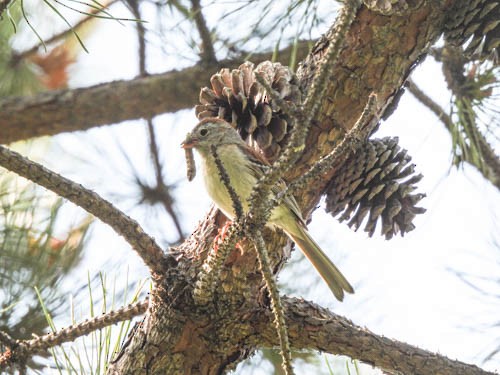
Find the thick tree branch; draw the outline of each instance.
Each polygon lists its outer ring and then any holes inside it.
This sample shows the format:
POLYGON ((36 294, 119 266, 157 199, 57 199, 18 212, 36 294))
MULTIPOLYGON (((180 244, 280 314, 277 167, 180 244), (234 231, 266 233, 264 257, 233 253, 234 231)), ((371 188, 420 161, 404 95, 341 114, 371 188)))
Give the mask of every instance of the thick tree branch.
MULTIPOLYGON (((200 87, 204 82, 209 82, 211 75, 221 67, 235 68, 243 62, 243 57, 207 66, 198 65, 179 71, 175 71, 124 81, 117 81, 84 88, 46 92, 30 97, 17 97, 0 100, 0 143, 5 144, 34 137, 88 129, 93 127, 141 118, 149 118, 159 114, 193 107, 198 98, 200 87)), ((252 60, 257 63, 271 58, 273 53, 252 54, 252 60)), ((298 58, 304 57, 309 48, 309 42, 300 42, 298 49, 298 58)), ((288 61, 293 47, 289 47, 279 52, 279 61, 288 61)))
MULTIPOLYGON (((372 333, 368 329, 357 326, 347 319, 311 302, 295 298, 283 297, 282 301, 284 305, 292 348, 299 349, 313 349, 335 354, 343 354, 362 361, 392 373, 399 373, 411 375, 427 375, 431 374, 450 375, 492 375, 493 373, 485 371, 476 366, 453 360, 441 355, 372 333)), ((263 333, 261 337, 264 342, 264 346, 272 347, 278 345, 278 339, 272 326, 268 323, 260 322, 258 331, 263 333)))
POLYGON ((61 176, 9 149, 0 145, 0 165, 7 169, 44 187, 67 199, 86 210, 110 226, 130 244, 149 268, 153 276, 164 270, 164 255, 163 251, 153 238, 146 234, 137 222, 126 215, 97 194, 70 180, 61 176))

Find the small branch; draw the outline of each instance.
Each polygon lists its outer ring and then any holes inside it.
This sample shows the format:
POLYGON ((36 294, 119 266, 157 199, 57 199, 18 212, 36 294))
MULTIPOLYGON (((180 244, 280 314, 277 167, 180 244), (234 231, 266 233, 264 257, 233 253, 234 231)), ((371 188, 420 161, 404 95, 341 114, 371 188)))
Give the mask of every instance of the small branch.
MULTIPOLYGON (((146 31, 144 26, 142 22, 137 22, 136 27, 138 39, 138 45, 139 67, 139 74, 142 78, 147 75, 146 68, 146 44, 145 37, 146 31)), ((126 0, 127 4, 128 4, 133 15, 137 19, 141 19, 141 16, 139 6, 139 2, 136 0, 126 0)))
POLYGON ((193 292, 193 297, 198 305, 208 305, 213 299, 213 294, 219 278, 222 267, 229 254, 235 247, 243 232, 241 224, 238 222, 233 222, 226 231, 223 238, 222 243, 212 247, 202 266, 202 270, 198 273, 193 292))
MULTIPOLYGON (((500 189, 500 159, 491 146, 481 133, 477 132, 476 131, 477 143, 480 149, 481 155, 487 168, 480 168, 464 155, 463 160, 479 170, 484 178, 488 179, 493 185, 500 189)), ((455 125, 450 116, 446 113, 442 107, 420 89, 412 80, 408 80, 407 85, 410 92, 424 105, 432 111, 445 126, 451 137, 455 131, 455 125)))
POLYGON ((281 193, 277 198, 276 205, 280 202, 282 197, 286 194, 292 194, 296 191, 299 191, 319 178, 325 173, 329 171, 335 165, 343 162, 349 158, 351 154, 355 152, 367 139, 378 122, 378 118, 372 118, 378 109, 377 104, 377 95, 373 93, 369 96, 366 106, 355 124, 342 140, 329 154, 318 161, 303 175, 298 179, 290 184, 287 190, 281 193))
POLYGON ((176 211, 174 208, 174 200, 170 192, 171 188, 166 183, 164 179, 162 165, 160 161, 154 126, 151 118, 147 118, 147 123, 150 145, 150 151, 156 177, 156 185, 155 190, 157 190, 161 199, 161 203, 172 220, 179 236, 178 242, 182 242, 184 240, 184 236, 180 220, 176 211))
POLYGON ((342 47, 344 46, 345 38, 350 27, 355 18, 357 10, 361 4, 361 0, 348 0, 342 8, 333 28, 333 35, 329 38, 331 41, 329 45, 320 67, 316 74, 304 103, 304 107, 305 121, 307 124, 314 120, 320 108, 323 96, 328 84, 334 64, 337 62, 342 47))
POLYGON ((22 344, 30 354, 35 354, 43 352, 52 347, 60 345, 63 343, 73 341, 79 337, 89 334, 95 331, 120 322, 132 319, 134 317, 145 313, 149 305, 149 299, 132 304, 104 314, 76 325, 67 327, 56 332, 44 335, 31 340, 23 341, 22 344))
POLYGON ((217 63, 217 59, 212 41, 212 37, 210 32, 207 26, 206 21, 203 15, 202 10, 200 3, 200 0, 191 0, 192 8, 192 14, 196 24, 200 37, 202 41, 202 46, 201 55, 202 63, 207 64, 213 64, 217 63))
POLYGON ((442 107, 420 89, 413 80, 409 79, 406 84, 409 90, 420 102, 431 110, 443 123, 449 132, 452 132, 454 128, 453 122, 450 116, 446 113, 442 107))
POLYGON ((216 54, 213 45, 211 35, 202 12, 202 8, 199 0, 191 0, 191 10, 176 0, 170 0, 169 4, 176 8, 186 19, 194 19, 197 28, 202 42, 201 51, 201 58, 203 65, 213 64, 217 64, 216 54))
POLYGON ((164 255, 163 251, 153 238, 146 234, 137 222, 126 215, 97 194, 70 180, 63 177, 56 173, 51 171, 39 164, 30 160, 15 152, 10 150, 3 146, 0 146, 0 165, 48 189, 78 205, 112 227, 118 234, 122 235, 138 254, 149 268, 153 274, 164 272, 163 265, 164 255))
MULTIPOLYGON (((254 226, 245 226, 247 234, 254 242, 262 274, 268 290, 271 301, 271 308, 275 317, 275 324, 280 340, 280 345, 283 362, 283 367, 286 374, 293 374, 293 369, 291 363, 291 354, 286 325, 278 291, 276 283, 273 277, 269 256, 261 232, 254 226)), ((235 222, 230 227, 232 236, 218 249, 215 255, 217 268, 211 267, 213 281, 217 282, 218 277, 213 277, 213 275, 218 275, 222 266, 230 251, 234 246, 231 242, 236 242, 237 236, 235 235, 238 231, 239 224, 243 218, 243 208, 239 197, 233 187, 215 146, 211 146, 211 152, 218 170, 219 176, 230 196, 235 214, 235 222)), ((207 285, 209 291, 214 289, 214 285, 207 285)), ((201 293, 195 289, 194 296, 199 296, 201 293)), ((207 258, 207 262, 211 261, 211 258, 207 258)), ((202 268, 205 270, 209 268, 202 268)))
POLYGON ((229 176, 226 171, 223 164, 218 155, 216 146, 211 146, 211 153, 214 158, 218 170, 219 176, 230 196, 235 214, 235 220, 225 232, 221 244, 214 245, 207 257, 198 276, 193 292, 193 296, 198 304, 208 304, 212 299, 213 293, 218 282, 221 269, 230 252, 233 250, 242 232, 242 226, 241 222, 243 217, 243 208, 239 197, 232 186, 229 176))
POLYGON ((300 156, 305 146, 305 139, 312 121, 315 117, 320 107, 321 98, 325 91, 330 77, 332 68, 338 57, 348 29, 354 19, 358 6, 360 5, 359 0, 352 0, 352 3, 347 3, 343 8, 336 22, 335 33, 333 37, 333 41, 329 44, 326 54, 315 77, 303 106, 303 111, 292 118, 290 141, 270 170, 257 183, 249 199, 252 218, 254 223, 258 225, 264 225, 270 215, 272 204, 272 200, 268 199, 271 189, 279 180, 283 174, 293 166, 300 156))
MULTIPOLYGON (((163 174, 163 169, 160 161, 158 148, 153 124, 152 117, 147 117, 147 127, 149 138, 150 151, 156 178, 156 185, 152 188, 157 196, 158 200, 156 201, 160 201, 168 215, 170 216, 178 233, 179 238, 177 242, 181 242, 184 240, 184 236, 178 216, 173 206, 174 200, 170 193, 170 189, 164 181, 163 174)), ((141 77, 147 76, 146 63, 146 30, 142 22, 138 22, 136 26, 138 41, 139 73, 141 77)), ((138 1, 134 0, 127 0, 127 2, 133 15, 137 19, 141 19, 141 15, 138 1)))
POLYGON ((120 322, 132 319, 134 317, 145 313, 149 304, 148 298, 144 301, 138 302, 107 313, 81 323, 75 326, 70 326, 54 333, 50 333, 30 340, 19 341, 18 345, 19 349, 12 349, 8 357, 3 353, 0 357, 0 369, 3 369, 13 364, 12 362, 21 363, 28 357, 45 352, 51 348, 62 344, 66 342, 70 342, 80 337, 91 333, 95 331, 120 322), (3 360, 3 357, 10 358, 3 360))
MULTIPOLYGON (((448 359, 447 357, 437 354, 382 336, 372 333, 368 329, 357 326, 347 319, 311 302, 283 296, 282 301, 284 307, 290 339, 293 348, 301 350, 306 348, 336 354, 342 354, 369 364, 391 373, 418 375, 438 374, 443 375, 493 375, 493 373, 485 371, 476 366, 448 359)), ((275 346, 280 344, 273 328, 269 325, 269 321, 265 320, 256 327, 256 332, 261 332, 262 346, 275 346)))
POLYGON ((231 199, 235 215, 235 220, 238 221, 243 217, 243 207, 240 199, 233 187, 230 180, 229 176, 226 171, 223 164, 218 155, 216 146, 212 145, 211 148, 211 152, 218 170, 219 175, 231 199))
POLYGON ((259 262, 259 267, 264 279, 269 295, 271 303, 271 308, 274 315, 274 323, 278 336, 282 359, 283 361, 282 366, 286 374, 289 375, 293 374, 290 344, 288 334, 284 311, 275 279, 274 279, 268 252, 261 232, 258 230, 254 232, 249 231, 248 235, 254 240, 254 244, 259 262))

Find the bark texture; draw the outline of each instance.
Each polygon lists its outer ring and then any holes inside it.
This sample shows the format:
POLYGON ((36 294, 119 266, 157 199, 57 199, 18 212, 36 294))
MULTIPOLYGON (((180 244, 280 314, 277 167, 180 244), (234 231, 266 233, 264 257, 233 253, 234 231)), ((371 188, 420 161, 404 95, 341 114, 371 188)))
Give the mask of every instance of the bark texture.
MULTIPOLYGON (((165 272, 157 282, 158 287, 152 291, 150 307, 141 324, 137 325, 128 343, 109 369, 109 374, 219 374, 232 369, 260 347, 276 345, 277 334, 270 320, 271 315, 268 297, 264 289, 255 254, 245 239, 241 241, 243 251, 235 249, 227 261, 221 273, 220 282, 211 304, 197 307, 191 296, 197 274, 219 228, 226 219, 213 209, 184 244, 172 250, 167 257, 165 272)), ((415 10, 401 15, 383 16, 361 7, 335 69, 334 78, 328 82, 328 91, 322 102, 322 109, 309 134, 305 152, 297 165, 286 178, 291 179, 302 174, 317 160, 332 150, 359 117, 371 92, 377 92, 381 109, 379 115, 390 113, 390 104, 396 102, 405 79, 425 54, 427 49, 440 35, 449 3, 429 1, 415 10)), ((304 301, 285 299, 292 346, 303 349, 310 348, 349 355, 393 372, 412 374, 479 374, 487 372, 409 346, 376 336, 325 310, 304 301)), ((316 46, 300 67, 298 74, 303 88, 307 90, 331 37, 330 31, 316 46)), ((290 250, 286 240, 279 234, 266 232, 266 240, 275 270, 277 273, 290 250)), ((309 186, 297 197, 306 215, 318 204, 323 188, 335 171, 334 168, 319 185, 309 186)))
MULTIPOLYGON (((438 374, 443 375, 480 375, 491 374, 475 366, 468 365, 412 346, 402 342, 377 335, 365 328, 357 326, 347 319, 337 315, 326 309, 310 302, 294 298, 283 298, 283 303, 286 311, 290 340, 293 347, 299 349, 305 347, 330 353, 346 355, 355 358, 391 373, 398 373, 416 375, 438 374)), ((277 339, 272 326, 269 322, 259 327, 263 346, 277 346, 277 339)))

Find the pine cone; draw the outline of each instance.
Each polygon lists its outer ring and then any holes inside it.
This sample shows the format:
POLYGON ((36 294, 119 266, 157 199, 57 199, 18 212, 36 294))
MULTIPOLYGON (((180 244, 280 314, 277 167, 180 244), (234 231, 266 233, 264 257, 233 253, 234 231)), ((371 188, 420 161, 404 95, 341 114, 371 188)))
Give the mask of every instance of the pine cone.
POLYGON ((205 87, 200 90, 200 105, 195 106, 195 113, 200 120, 207 117, 219 117, 231 123, 247 143, 258 150, 271 162, 275 160, 286 141, 290 128, 290 120, 266 94, 265 89, 256 81, 255 73, 261 74, 274 90, 278 92, 281 98, 288 102, 299 103, 301 99, 301 94, 296 77, 288 67, 267 61, 261 63, 254 70, 254 64, 246 62, 233 70, 223 69, 218 73, 213 75, 210 80, 212 88, 205 87))
POLYGON ((373 11, 380 13, 384 15, 401 15, 406 12, 413 10, 419 7, 424 2, 421 0, 362 0, 366 7, 373 11))
POLYGON ((445 39, 451 44, 457 46, 462 46, 471 36, 472 38, 465 49, 464 54, 469 57, 488 58, 493 52, 498 59, 498 49, 500 46, 500 0, 471 0, 463 2, 461 1, 456 2, 456 6, 450 13, 450 17, 446 24, 445 39))
POLYGON ((365 217, 369 214, 365 229, 371 238, 375 230, 379 217, 382 223, 381 234, 390 239, 399 232, 403 235, 415 228, 412 221, 416 215, 425 212, 424 208, 414 207, 426 194, 409 194, 416 189, 415 185, 423 176, 414 174, 414 164, 407 165, 411 159, 406 150, 402 149, 398 146, 398 138, 388 137, 369 141, 345 162, 328 186, 326 194, 326 209, 333 217, 341 213, 340 221, 349 220, 348 225, 356 230, 360 227, 365 217), (413 176, 405 180, 409 175, 413 176))

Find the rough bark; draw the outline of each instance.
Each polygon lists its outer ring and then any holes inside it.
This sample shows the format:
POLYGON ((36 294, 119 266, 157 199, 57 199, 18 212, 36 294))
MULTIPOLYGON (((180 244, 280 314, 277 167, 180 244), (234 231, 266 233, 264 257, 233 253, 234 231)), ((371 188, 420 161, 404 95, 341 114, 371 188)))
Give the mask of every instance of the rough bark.
MULTIPOLYGON (((365 328, 354 325, 351 321, 313 303, 295 298, 283 298, 283 302, 286 312, 290 340, 293 348, 301 349, 305 347, 330 353, 347 355, 386 371, 415 375, 439 374, 444 375, 477 375, 492 374, 475 366, 449 359, 443 356, 420 349, 402 342, 377 335, 365 328)), ((270 347, 277 346, 277 338, 273 326, 269 323, 259 325, 259 331, 262 339, 261 345, 270 347)))
MULTIPOLYGON (((255 255, 244 238, 241 242, 244 251, 235 250, 227 261, 221 273, 219 288, 215 292, 212 305, 196 306, 191 296, 196 276, 220 226, 225 219, 213 209, 185 243, 171 251, 167 258, 168 268, 152 294, 150 308, 128 343, 110 368, 109 374, 218 374, 234 368, 238 362, 252 354, 259 347, 275 345, 276 334, 269 320, 270 314, 268 297, 263 288, 262 278, 257 269, 255 255)), ((359 116, 371 91, 378 94, 382 114, 397 97, 407 76, 439 35, 448 5, 438 2, 429 2, 415 11, 399 16, 382 16, 361 8, 347 38, 347 42, 335 69, 334 79, 329 82, 328 93, 323 99, 321 114, 316 120, 308 137, 306 149, 299 163, 286 178, 291 179, 300 175, 320 157, 331 151, 359 116)), ((473 366, 469 367, 404 346, 395 346, 391 342, 375 338, 344 319, 325 313, 316 306, 294 300, 287 300, 289 324, 292 330, 291 339, 296 348, 312 348, 350 355, 393 372, 402 371, 411 374, 441 373, 446 374, 485 373, 473 366), (325 328, 331 336, 329 344, 322 325, 317 324, 324 318, 325 328), (339 334, 337 323, 342 325, 347 331, 339 334), (438 372, 426 370, 430 362, 438 372), (310 329, 306 338, 300 332, 304 329, 310 329), (299 317, 311 317, 310 322, 299 317), (471 369, 478 372, 465 372, 471 369)), ((299 78, 306 91, 331 36, 327 34, 317 45, 299 70, 299 78)), ((275 233, 266 233, 266 241, 277 272, 289 250, 285 240, 275 233)), ((322 192, 322 183, 307 187, 298 197, 307 215, 317 204, 322 192)), ((332 173, 324 177, 323 186, 327 182, 332 173)))
MULTIPOLYGON (((243 57, 211 64, 201 64, 178 71, 174 71, 125 81, 115 81, 85 88, 62 90, 41 93, 31 97, 16 97, 0 100, 0 143, 5 144, 34 137, 88 129, 93 127, 141 118, 150 118, 160 114, 193 107, 197 102, 201 85, 208 85, 210 76, 222 67, 235 68, 243 62, 243 57)), ((288 47, 279 52, 279 60, 285 64, 289 61, 292 48, 288 47)), ((271 59, 271 53, 253 54, 252 59, 255 63, 271 59)), ((308 52, 308 42, 300 42, 297 56, 302 59, 308 52)))

